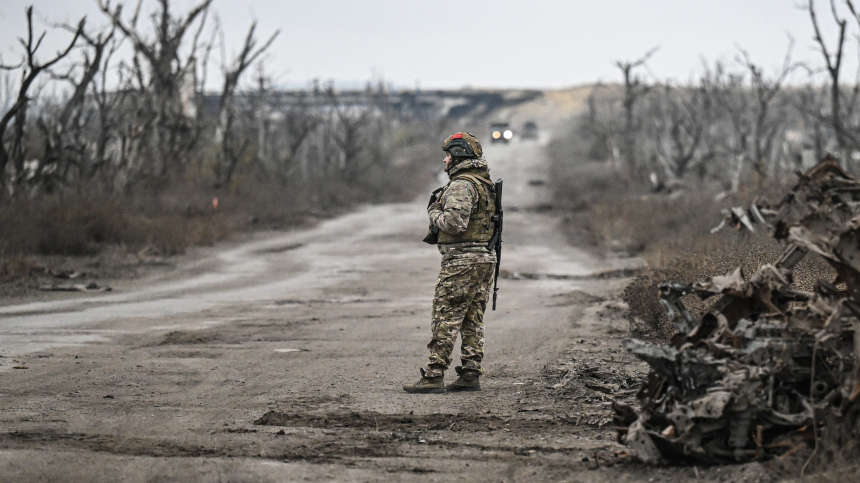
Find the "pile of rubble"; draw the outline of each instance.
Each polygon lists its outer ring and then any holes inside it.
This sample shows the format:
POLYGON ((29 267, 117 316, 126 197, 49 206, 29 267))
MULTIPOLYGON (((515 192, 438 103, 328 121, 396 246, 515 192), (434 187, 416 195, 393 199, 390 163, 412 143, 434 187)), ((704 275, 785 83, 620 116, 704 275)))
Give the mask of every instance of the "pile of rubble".
POLYGON ((746 281, 740 271, 692 285, 665 283, 659 287, 661 300, 678 332, 668 345, 655 345, 631 338, 624 342, 625 349, 650 364, 651 372, 637 394, 639 409, 615 404, 615 425, 636 456, 647 462, 694 459, 706 462, 749 461, 818 450, 824 441, 844 450, 856 444, 860 431, 860 226, 860 182, 843 171, 830 157, 808 172, 782 201, 772 207, 758 200, 747 209, 735 209, 727 214, 738 229, 768 228, 786 248, 777 262, 763 266, 746 281), (834 280, 819 280, 812 293, 792 289, 794 267, 809 253, 822 257, 837 272, 834 280), (685 307, 680 297, 693 294, 702 298, 719 297, 697 320, 685 307))

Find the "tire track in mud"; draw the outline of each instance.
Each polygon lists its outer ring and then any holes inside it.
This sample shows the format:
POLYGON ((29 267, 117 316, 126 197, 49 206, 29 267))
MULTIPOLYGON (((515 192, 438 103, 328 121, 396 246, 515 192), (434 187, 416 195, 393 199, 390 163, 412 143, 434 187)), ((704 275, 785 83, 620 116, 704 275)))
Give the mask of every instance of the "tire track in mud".
POLYGON ((82 450, 120 455, 147 456, 157 457, 172 456, 189 457, 212 456, 240 456, 244 455, 232 450, 207 448, 203 446, 178 444, 174 441, 148 438, 121 438, 113 435, 77 433, 16 431, 7 433, 0 433, 0 447, 6 450, 20 448, 29 448, 36 446, 58 450, 82 450))
MULTIPOLYGON (((197 458, 203 457, 256 458, 271 460, 301 460, 316 464, 371 458, 402 458, 415 457, 434 447, 459 453, 459 458, 505 460, 513 456, 556 455, 575 455, 587 448, 579 446, 553 447, 542 445, 491 444, 448 439, 450 420, 443 417, 438 421, 427 423, 417 423, 415 427, 397 428, 386 415, 378 415, 377 421, 353 426, 323 425, 315 428, 324 432, 292 434, 284 430, 267 432, 244 428, 230 428, 211 431, 214 440, 203 444, 178 442, 172 439, 125 437, 105 434, 71 433, 47 431, 17 431, 0 434, 0 450, 30 449, 36 447, 46 451, 84 451, 123 456, 131 456, 197 458)), ((479 425, 454 431, 473 432, 485 432, 491 440, 493 431, 479 425)), ((282 428, 306 428, 306 426, 287 424, 282 428)))
POLYGON ((514 418, 504 418, 494 415, 469 416, 461 414, 394 414, 369 411, 355 411, 329 412, 322 414, 313 414, 306 412, 284 412, 272 410, 266 413, 259 419, 254 422, 255 425, 285 427, 304 427, 324 429, 342 428, 383 431, 426 431, 441 430, 470 432, 475 431, 490 431, 496 429, 515 431, 526 429, 533 431, 572 423, 554 418, 550 420, 514 418))

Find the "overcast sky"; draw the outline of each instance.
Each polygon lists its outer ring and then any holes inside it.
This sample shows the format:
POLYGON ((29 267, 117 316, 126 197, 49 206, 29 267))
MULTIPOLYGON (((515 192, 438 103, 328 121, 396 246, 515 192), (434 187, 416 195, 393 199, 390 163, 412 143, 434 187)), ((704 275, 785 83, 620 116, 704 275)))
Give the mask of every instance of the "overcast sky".
MULTIPOLYGON (((260 38, 280 29, 281 33, 266 56, 266 70, 283 84, 302 85, 313 79, 362 82, 381 77, 397 86, 431 88, 488 87, 559 88, 596 82, 617 82, 621 77, 612 62, 619 59, 634 60, 654 46, 661 47, 649 62, 650 71, 661 80, 687 81, 700 71, 702 59, 731 61, 738 53, 737 46, 747 49, 753 59, 772 73, 781 63, 787 49, 789 34, 795 38, 794 59, 823 65, 812 39, 813 33, 807 12, 800 7, 801 0, 470 0, 214 0, 213 8, 223 21, 229 52, 237 51, 250 24, 256 19, 260 38)), ((107 24, 93 0, 0 0, 0 52, 6 64, 18 59, 16 37, 24 34, 24 7, 33 3, 42 29, 46 22, 74 21, 87 14, 91 26, 107 24)), ((835 43, 835 31, 825 1, 819 0, 821 21, 831 41, 835 43)), ((49 32, 45 57, 65 38, 60 32, 49 32)), ((175 10, 184 12, 194 1, 174 0, 175 10)))

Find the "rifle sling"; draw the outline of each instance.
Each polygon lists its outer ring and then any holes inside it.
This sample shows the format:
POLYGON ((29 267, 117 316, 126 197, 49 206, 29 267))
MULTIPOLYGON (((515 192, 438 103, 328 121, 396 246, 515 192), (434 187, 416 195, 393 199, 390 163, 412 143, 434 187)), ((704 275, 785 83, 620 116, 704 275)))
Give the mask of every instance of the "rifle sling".
POLYGON ((493 188, 495 188, 495 184, 491 181, 485 178, 467 173, 456 175, 454 179, 465 178, 469 179, 475 182, 482 182, 488 185, 493 188))

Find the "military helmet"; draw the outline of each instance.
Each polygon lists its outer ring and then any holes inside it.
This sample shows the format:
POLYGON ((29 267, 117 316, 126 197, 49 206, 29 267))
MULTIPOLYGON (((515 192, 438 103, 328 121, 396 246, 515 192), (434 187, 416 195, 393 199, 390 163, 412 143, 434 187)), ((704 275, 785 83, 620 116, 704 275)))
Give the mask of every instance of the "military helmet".
POLYGON ((443 150, 450 153, 452 156, 463 157, 471 157, 480 158, 483 154, 481 145, 477 138, 472 134, 467 132, 458 132, 448 137, 443 143, 443 150))

